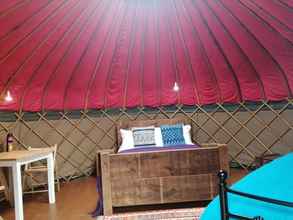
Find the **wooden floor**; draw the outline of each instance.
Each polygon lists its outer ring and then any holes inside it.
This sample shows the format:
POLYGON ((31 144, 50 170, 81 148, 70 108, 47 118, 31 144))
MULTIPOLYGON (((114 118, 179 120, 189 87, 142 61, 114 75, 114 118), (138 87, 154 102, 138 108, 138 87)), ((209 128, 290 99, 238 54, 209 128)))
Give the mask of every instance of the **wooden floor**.
MULTIPOLYGON (((25 220, 94 220, 88 213, 94 210, 97 200, 96 185, 96 181, 94 177, 90 177, 88 178, 83 178, 67 183, 62 184, 60 192, 56 192, 56 204, 50 205, 49 206, 47 193, 39 193, 31 195, 26 195, 24 198, 24 212, 25 220)), ((0 204, 0 215, 6 220, 14 220, 14 209, 10 208, 7 204, 0 204)))
MULTIPOLYGON (((96 203, 97 199, 96 186, 96 182, 95 177, 90 177, 88 178, 83 178, 73 181, 69 183, 63 183, 61 186, 61 191, 56 194, 56 204, 52 205, 48 205, 48 197, 46 193, 40 193, 32 195, 26 195, 24 198, 24 212, 25 220, 93 220, 89 213, 94 210, 96 203)), ((10 208, 7 203, 0 203, 0 215, 6 220, 14 220, 14 209, 10 208)), ((229 183, 233 183, 245 175, 246 171, 233 169, 231 171, 231 176, 229 179, 229 183)))

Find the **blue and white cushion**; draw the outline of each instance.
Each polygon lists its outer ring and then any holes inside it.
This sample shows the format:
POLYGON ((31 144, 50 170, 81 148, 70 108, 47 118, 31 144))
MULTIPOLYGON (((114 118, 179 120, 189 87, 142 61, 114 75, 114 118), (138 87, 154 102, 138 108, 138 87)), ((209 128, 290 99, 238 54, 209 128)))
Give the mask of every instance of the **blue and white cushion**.
POLYGON ((177 124, 173 125, 164 125, 160 126, 162 135, 163 142, 164 146, 177 145, 181 145, 185 144, 185 140, 183 134, 183 124, 177 124))

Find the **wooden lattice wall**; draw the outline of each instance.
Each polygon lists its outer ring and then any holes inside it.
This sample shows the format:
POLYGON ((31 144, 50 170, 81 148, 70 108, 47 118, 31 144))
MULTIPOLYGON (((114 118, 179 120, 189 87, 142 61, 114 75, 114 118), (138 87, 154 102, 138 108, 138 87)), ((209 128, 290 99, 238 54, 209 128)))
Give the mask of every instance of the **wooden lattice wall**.
POLYGON ((243 103, 236 105, 224 105, 218 104, 207 106, 194 106, 190 107, 184 106, 159 107, 153 109, 145 108, 105 110, 87 110, 64 112, 41 112, 37 113, 17 112, 2 112, 0 115, 0 136, 4 143, 7 132, 12 132, 19 147, 26 148, 29 146, 34 147, 48 147, 55 143, 59 145, 57 160, 60 178, 68 181, 75 177, 84 175, 87 176, 93 172, 95 160, 95 151, 103 149, 109 149, 114 147, 116 143, 115 132, 115 124, 121 120, 136 120, 160 118, 170 118, 182 116, 188 116, 192 121, 194 135, 199 143, 212 142, 227 143, 229 147, 229 153, 231 162, 244 168, 249 167, 253 162, 256 156, 266 153, 275 152, 283 154, 293 150, 293 99, 286 102, 278 103, 269 103, 265 102, 257 103, 243 103))

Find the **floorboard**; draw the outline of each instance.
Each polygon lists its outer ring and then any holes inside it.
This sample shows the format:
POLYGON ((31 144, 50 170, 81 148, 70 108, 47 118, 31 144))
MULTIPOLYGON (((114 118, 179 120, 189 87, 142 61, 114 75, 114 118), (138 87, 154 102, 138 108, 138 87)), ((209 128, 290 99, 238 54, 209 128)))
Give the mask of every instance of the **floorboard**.
MULTIPOLYGON (((90 177, 88 178, 81 178, 73 181, 69 183, 62 183, 60 192, 56 192, 56 204, 52 205, 48 205, 48 198, 47 193, 41 193, 30 195, 25 195, 24 200, 24 212, 25 220, 94 220, 89 214, 95 207, 97 199, 96 184, 95 177, 90 177)), ((7 202, 2 202, 0 205, 0 215, 6 220, 14 220, 14 210, 9 206, 7 202)), ((246 174, 246 171, 238 169, 232 169, 230 173, 229 183, 232 183, 238 180, 246 174)), ((136 209, 131 209, 125 211, 141 211, 141 207, 136 209)), ((181 204, 179 205, 175 205, 179 208, 183 208, 181 204)), ((206 203, 196 203, 201 206, 206 203)), ((119 212, 126 212, 123 210, 116 210, 119 212)))
MULTIPOLYGON (((97 196, 96 190, 95 188, 96 182, 94 177, 87 178, 83 178, 73 181, 69 183, 62 183, 60 192, 56 192, 56 204, 49 206, 47 193, 41 193, 29 195, 25 195, 24 200, 24 212, 25 220, 94 220, 88 213, 94 210, 96 204, 97 196)), ((2 203, 0 206, 0 215, 6 220, 14 220, 14 209, 10 208, 7 203, 2 203)))

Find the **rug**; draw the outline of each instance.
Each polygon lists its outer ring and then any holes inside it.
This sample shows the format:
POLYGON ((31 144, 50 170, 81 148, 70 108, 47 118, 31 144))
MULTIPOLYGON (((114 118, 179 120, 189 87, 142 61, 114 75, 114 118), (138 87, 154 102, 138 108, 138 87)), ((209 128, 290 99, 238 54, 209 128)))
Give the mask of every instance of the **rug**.
POLYGON ((99 216, 98 215, 97 220, 154 220, 158 219, 163 220, 199 220, 199 218, 204 209, 205 208, 187 208, 183 209, 162 210, 153 211, 141 212, 137 212, 118 214, 110 216, 99 216))

